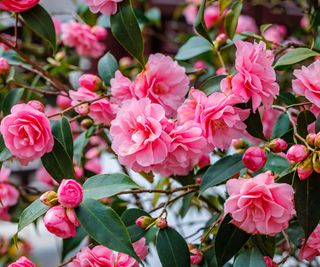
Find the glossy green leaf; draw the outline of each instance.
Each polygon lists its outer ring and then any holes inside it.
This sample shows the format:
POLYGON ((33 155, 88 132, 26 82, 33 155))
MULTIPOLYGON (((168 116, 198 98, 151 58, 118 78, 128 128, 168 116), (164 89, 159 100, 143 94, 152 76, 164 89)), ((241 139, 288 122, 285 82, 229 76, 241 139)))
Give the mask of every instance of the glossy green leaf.
POLYGON ((199 90, 203 91, 206 95, 209 95, 215 92, 219 92, 221 90, 220 83, 223 79, 227 77, 227 75, 220 75, 212 77, 211 77, 204 81, 200 87, 199 86, 199 90))
POLYGON ((300 180, 297 175, 294 180, 295 196, 294 194, 295 207, 299 223, 303 229, 305 234, 305 237, 308 238, 318 224, 320 220, 320 208, 319 210, 320 202, 320 174, 314 173, 305 180, 300 180))
POLYGON ((73 158, 73 140, 72 133, 69 122, 68 121, 66 117, 62 117, 62 118, 63 119, 59 120, 52 121, 51 125, 52 133, 55 138, 60 141, 60 142, 64 147, 68 154, 71 159, 73 158))
POLYGON ((207 40, 208 40, 211 45, 212 41, 212 40, 208 32, 207 26, 206 26, 204 18, 204 13, 206 6, 206 0, 202 0, 202 2, 199 9, 194 25, 194 29, 195 29, 197 33, 207 40))
POLYGON ((232 218, 230 215, 226 215, 224 219, 221 223, 216 236, 215 241, 215 250, 218 266, 222 266, 231 259, 234 255, 238 253, 240 249, 244 246, 249 239, 251 235, 247 233, 238 228, 230 222, 232 218))
POLYGON ((182 206, 180 210, 180 216, 183 218, 187 213, 191 205, 191 202, 193 198, 195 195, 195 193, 191 193, 187 195, 183 198, 182 202, 182 206))
POLYGON ((290 169, 290 164, 286 158, 277 154, 272 153, 268 153, 267 161, 262 171, 271 171, 276 174, 278 174, 287 173, 290 169))
POLYGON ((6 96, 3 103, 3 109, 2 107, 3 113, 4 117, 5 116, 9 114, 12 107, 18 103, 23 95, 24 91, 25 90, 21 88, 19 89, 15 89, 10 91, 6 96))
POLYGON ((255 247, 248 249, 243 249, 236 258, 233 266, 236 267, 258 267, 256 266, 262 267, 266 267, 265 260, 264 262, 264 257, 259 250, 255 247))
POLYGON ((104 174, 96 175, 87 179, 83 186, 84 198, 99 199, 106 197, 109 197, 115 194, 125 190, 139 187, 129 176, 119 173, 115 173, 111 174, 104 174))
POLYGON ((49 43, 55 53, 57 45, 56 40, 56 34, 54 25, 51 17, 48 13, 42 6, 38 5, 36 5, 36 6, 24 12, 20 13, 21 17, 22 17, 26 25, 38 35, 49 43))
POLYGON ((176 56, 175 55, 175 59, 180 60, 185 60, 190 59, 197 56, 209 51, 213 49, 212 45, 205 39, 202 39, 204 38, 198 36, 194 36, 189 39, 188 40, 184 45, 180 47, 176 56))
POLYGON ((5 145, 5 143, 2 135, 0 135, 0 162, 1 162, 8 160, 11 156, 12 158, 12 154, 11 152, 5 145))
POLYGON ((188 247, 186 242, 182 236, 175 230, 173 228, 167 227, 168 228, 161 229, 157 235, 156 246, 161 263, 163 267, 175 267, 190 266, 190 255, 188 247))
POLYGON ((232 2, 232 0, 218 0, 220 12, 220 14, 223 14, 223 12, 232 2))
POLYGON ((294 184, 293 183, 293 179, 295 174, 295 171, 290 171, 292 172, 289 172, 280 176, 280 177, 275 180, 279 183, 286 183, 290 185, 294 184))
POLYGON ((225 28, 226 32, 230 39, 233 39, 234 35, 235 35, 236 29, 238 22, 238 20, 242 10, 242 1, 241 1, 235 0, 237 1, 234 1, 231 7, 231 9, 229 9, 225 17, 225 28))
POLYGON ((81 133, 74 141, 74 158, 79 166, 82 166, 82 160, 84 156, 84 151, 87 145, 88 145, 89 139, 95 132, 96 128, 94 127, 95 126, 91 127, 87 130, 81 133))
POLYGON ((144 47, 142 34, 139 27, 137 19, 133 11, 132 5, 130 0, 124 0, 118 4, 118 11, 115 15, 111 16, 111 28, 113 35, 122 46, 134 57, 139 61, 142 66, 146 65, 145 64, 144 53, 144 47))
POLYGON ((282 137, 281 136, 283 135, 288 131, 290 126, 291 126, 291 123, 287 114, 286 113, 282 113, 278 118, 276 121, 274 128, 273 127, 272 138, 282 137))
POLYGON ((98 65, 98 71, 99 75, 103 80, 106 85, 110 85, 110 80, 115 76, 115 72, 117 71, 119 67, 117 61, 113 55, 109 52, 106 54, 99 60, 98 65))
POLYGON ((229 178, 234 175, 242 169, 244 168, 244 166, 242 160, 242 154, 235 154, 233 155, 227 156, 219 160, 211 166, 209 168, 205 173, 202 180, 201 187, 201 192, 203 192, 207 189, 211 187, 215 186, 225 181, 229 178))
POLYGON ((68 254, 74 250, 80 245, 83 240, 87 235, 85 231, 84 231, 82 227, 77 227, 76 232, 76 237, 73 237, 65 239, 62 240, 62 244, 61 259, 64 260, 68 254))
POLYGON ((250 112, 249 116, 244 122, 246 125, 247 126, 246 131, 252 136, 263 140, 267 140, 263 132, 263 127, 261 117, 259 113, 259 112, 256 111, 255 114, 251 109, 250 112))
POLYGON ((124 224, 121 219, 113 209, 107 206, 103 205, 100 201, 92 199, 84 199, 80 206, 76 210, 77 216, 80 222, 81 226, 87 233, 90 236, 98 243, 118 252, 122 252, 135 258, 140 262, 139 258, 134 251, 131 243, 129 234, 124 224))
POLYGON ((271 258, 273 258, 275 253, 275 249, 276 243, 275 237, 271 237, 263 235, 256 235, 251 238, 251 239, 262 254, 263 255, 268 256, 271 258))
POLYGON ((45 154, 41 159, 43 165, 50 175, 58 182, 59 182, 63 179, 71 179, 75 177, 73 163, 70 157, 63 146, 60 141, 55 138, 53 150, 50 152, 45 154))
POLYGON ((304 138, 307 136, 308 132, 308 125, 316 121, 316 117, 315 116, 311 111, 307 110, 304 110, 300 112, 297 119, 297 130, 300 135, 304 138))
POLYGON ((320 54, 310 49, 306 48, 296 48, 291 50, 290 50, 278 59, 274 66, 275 69, 281 69, 288 66, 291 66, 302 61, 307 59, 311 57, 319 56, 320 54))

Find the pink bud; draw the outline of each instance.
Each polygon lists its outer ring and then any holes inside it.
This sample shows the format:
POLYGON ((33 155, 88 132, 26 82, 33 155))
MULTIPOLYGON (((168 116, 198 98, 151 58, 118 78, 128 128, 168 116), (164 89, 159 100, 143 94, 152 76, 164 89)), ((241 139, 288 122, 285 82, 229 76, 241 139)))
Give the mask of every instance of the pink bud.
POLYGON ((273 139, 269 144, 269 148, 270 148, 272 152, 277 153, 283 152, 288 146, 287 142, 280 138, 275 138, 277 139, 273 139))
POLYGON ((192 265, 195 265, 200 264, 203 258, 203 253, 196 248, 191 248, 190 251, 190 260, 192 265))
POLYGON ((4 75, 4 76, 8 75, 8 74, 10 70, 10 66, 8 60, 5 58, 1 57, 0 60, 0 75, 4 75))
POLYGON ((63 95, 58 95, 56 100, 57 106, 63 109, 69 108, 71 105, 72 100, 67 96, 63 95))
POLYGON ((309 157, 302 161, 299 165, 297 169, 297 172, 300 180, 304 180, 306 179, 312 174, 313 170, 312 160, 312 156, 309 156, 309 157))
POLYGON ((265 165, 267 158, 266 154, 263 148, 259 147, 249 147, 245 152, 242 158, 242 160, 245 166, 251 171, 255 171, 259 170, 265 165))
POLYGON ((292 146, 291 146, 287 152, 287 159, 294 162, 300 162, 305 159, 308 155, 308 150, 306 146, 300 144, 296 144, 292 146))
POLYGON ((315 137, 314 145, 318 148, 320 148, 320 133, 317 133, 315 137))
POLYGON ((163 229, 169 226, 168 225, 168 224, 166 219, 164 218, 158 218, 156 221, 156 225, 158 228, 163 229))
POLYGON ((313 169, 316 173, 320 173, 320 159, 319 154, 320 152, 316 152, 313 154, 312 161, 313 169))
POLYGON ((103 40, 107 37, 107 33, 106 29, 98 25, 96 25, 92 27, 91 32, 96 36, 98 40, 103 40))
POLYGON ((59 203, 58 201, 58 197, 56 192, 52 191, 47 191, 49 192, 46 192, 40 196, 40 201, 44 204, 50 207, 52 207, 58 204, 59 203))
POLYGON ((21 257, 16 261, 8 265, 8 267, 36 267, 36 265, 27 258, 24 256, 21 257))
POLYGON ((243 149, 246 145, 245 141, 242 139, 233 139, 231 145, 236 149, 243 149))
POLYGON ((314 145, 315 144, 315 140, 317 135, 313 133, 311 133, 307 135, 306 140, 309 145, 314 145))
POLYGON ((82 120, 81 123, 81 127, 85 128, 83 129, 88 129, 93 125, 93 121, 92 120, 87 118, 87 119, 82 120))
POLYGON ((41 112, 44 112, 45 108, 44 106, 40 101, 36 100, 30 100, 27 104, 31 106, 35 109, 41 112))
POLYGON ((197 184, 201 184, 202 180, 202 178, 201 177, 197 177, 196 179, 195 177, 195 183, 197 184))
POLYGON ((228 39, 228 36, 224 33, 220 33, 222 34, 219 34, 216 38, 215 42, 217 43, 219 47, 225 44, 228 39))
POLYGON ((80 77, 78 83, 79 81, 80 86, 85 88, 93 92, 99 90, 102 84, 102 81, 98 76, 90 74, 85 74, 80 77))
POLYGON ((90 107, 89 104, 85 103, 87 104, 83 104, 79 106, 77 106, 77 109, 76 109, 78 113, 78 114, 83 116, 88 115, 90 111, 90 107))
POLYGON ((135 222, 135 224, 141 228, 146 229, 155 219, 152 218, 148 216, 142 216, 138 218, 135 222))
POLYGON ((272 260, 269 256, 264 256, 264 260, 266 265, 266 267, 277 267, 278 265, 277 263, 272 260))
POLYGON ((74 180, 70 179, 63 179, 59 187, 57 192, 58 196, 58 199, 61 205, 66 208, 74 208, 78 206, 81 202, 83 198, 83 191, 82 187, 79 183, 74 180))

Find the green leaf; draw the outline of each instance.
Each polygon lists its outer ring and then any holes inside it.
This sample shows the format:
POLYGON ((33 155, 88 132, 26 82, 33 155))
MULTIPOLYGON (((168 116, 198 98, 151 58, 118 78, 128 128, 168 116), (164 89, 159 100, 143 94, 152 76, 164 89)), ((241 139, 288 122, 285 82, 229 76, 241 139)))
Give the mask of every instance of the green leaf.
POLYGON ((79 135, 74 141, 74 158, 79 166, 82 166, 82 160, 84 156, 84 151, 87 145, 88 145, 89 139, 92 135, 94 135, 96 129, 94 125, 87 130, 79 135))
POLYGON ((10 112, 11 108, 19 102, 24 92, 24 89, 22 88, 18 89, 15 89, 10 91, 6 96, 3 103, 3 109, 2 107, 3 113, 4 117, 5 116, 9 114, 10 114, 10 112))
POLYGON ((201 185, 201 191, 202 193, 207 189, 211 187, 215 186, 225 181, 229 178, 234 175, 242 169, 244 168, 244 166, 242 160, 242 154, 235 154, 233 155, 227 156, 221 159, 216 162, 207 170, 203 176, 202 182, 201 185))
POLYGON ((311 57, 319 56, 320 54, 310 49, 306 48, 296 48, 289 51, 278 59, 274 66, 275 69, 283 69, 284 67, 293 65, 311 57))
POLYGON ((220 75, 212 77, 211 77, 204 81, 200 87, 199 90, 203 91, 206 95, 209 95, 215 92, 219 92, 221 88, 220 87, 220 83, 223 79, 227 77, 227 75, 220 75))
POLYGON ((111 28, 113 35, 122 46, 134 57, 139 61, 142 66, 145 66, 143 37, 138 24, 137 19, 133 11, 132 5, 130 0, 125 0, 118 4, 118 12, 111 17, 111 28))
POLYGON ((282 113, 278 118, 273 129, 272 136, 272 138, 275 138, 280 137, 286 133, 288 131, 291 124, 291 123, 287 114, 286 113, 282 113))
POLYGON ((84 199, 80 206, 76 210, 77 216, 80 222, 81 226, 94 240, 100 244, 118 252, 122 252, 133 257, 138 261, 141 262, 141 261, 134 251, 130 238, 129 234, 124 224, 121 219, 113 209, 109 207, 104 205, 97 200, 91 199, 84 199))
POLYGON ((33 202, 25 209, 23 211, 21 214, 18 225, 18 232, 19 232, 24 228, 33 222, 48 211, 50 207, 47 206, 43 204, 40 200, 41 199, 38 199, 33 202))
POLYGON ((169 227, 159 230, 156 242, 156 246, 161 263, 163 267, 175 267, 190 266, 190 255, 188 247, 186 242, 182 236, 175 230, 169 227))
POLYGON ((303 229, 305 234, 305 238, 307 239, 319 223, 320 217, 320 208, 319 210, 320 202, 320 175, 313 171, 313 174, 306 179, 301 181, 296 174, 294 181, 295 193, 294 197, 295 207, 299 223, 303 229))
POLYGON ((101 14, 97 20, 97 25, 101 26, 105 28, 110 28, 111 26, 110 20, 110 16, 102 15, 101 14))
POLYGON ((51 17, 48 13, 42 6, 38 5, 24 12, 20 13, 26 25, 38 35, 49 43, 54 52, 55 52, 57 47, 56 36, 55 28, 51 17))
POLYGON ((269 170, 276 174, 287 173, 290 169, 290 164, 287 159, 282 156, 272 153, 268 153, 267 161, 264 167, 263 166, 263 171, 269 171, 269 170))
POLYGON ((238 24, 238 20, 242 10, 242 1, 235 0, 230 9, 227 13, 225 17, 225 29, 227 34, 231 40, 232 40, 235 34, 237 25, 238 24))
POLYGON ((216 236, 215 241, 215 250, 218 266, 222 266, 232 258, 246 243, 250 239, 250 234, 247 233, 238 228, 230 222, 232 219, 230 215, 226 215, 224 219, 221 223, 216 236))
POLYGON ((264 257, 259 250, 255 247, 254 247, 250 249, 243 249, 236 258, 233 266, 236 267, 258 267, 256 266, 262 267, 266 267, 265 260, 264 262, 264 257))
POLYGON ((5 143, 2 135, 0 135, 0 162, 1 162, 8 160, 11 156, 12 158, 12 154, 11 152, 5 145, 5 143))
POLYGON ((146 235, 147 231, 136 225, 135 222, 138 218, 142 216, 146 216, 151 217, 148 213, 140 209, 134 208, 130 209, 127 209, 121 216, 121 218, 123 222, 126 226, 130 236, 132 242, 135 242, 146 235))
POLYGON ((256 111, 255 114, 251 109, 250 112, 249 116, 244 122, 246 125, 247 126, 246 131, 252 136, 266 141, 267 140, 263 132, 263 127, 261 118, 259 112, 256 111))
POLYGON ((208 32, 204 19, 204 13, 206 6, 206 0, 202 0, 202 2, 199 9, 194 25, 196 32, 207 40, 208 40, 211 45, 212 41, 212 40, 208 32))
POLYGON ((292 94, 294 93, 288 92, 280 92, 279 97, 278 95, 278 100, 280 100, 286 104, 287 105, 297 104, 299 102, 295 95, 292 94))
POLYGON ((221 16, 222 15, 224 10, 232 3, 232 0, 218 0, 220 12, 221 16))
POLYGON ((117 61, 113 55, 109 52, 108 52, 99 60, 98 65, 98 72, 100 76, 103 80, 106 85, 110 85, 110 81, 114 76, 119 67, 117 61))
POLYGON ((155 8, 151 8, 145 12, 145 14, 146 18, 150 21, 149 22, 157 26, 158 27, 162 26, 161 25, 161 10, 159 8, 153 7, 155 8))
POLYGON ((187 40, 187 41, 184 45, 180 47, 176 56, 175 55, 175 59, 180 60, 185 60, 190 59, 197 56, 209 51, 213 49, 211 44, 206 40, 201 37, 197 36, 194 36, 187 40))
POLYGON ((297 119, 297 130, 300 135, 304 138, 307 136, 308 132, 308 125, 316 121, 316 117, 315 116, 311 111, 307 110, 304 110, 300 112, 297 119))
POLYGON ((73 158, 73 143, 72 132, 68 120, 64 117, 63 116, 61 120, 56 120, 51 122, 52 133, 55 138, 60 141, 60 142, 64 147, 68 154, 71 159, 73 158))
POLYGON ((183 198, 182 205, 180 212, 180 216, 183 218, 187 213, 191 205, 190 205, 192 200, 195 195, 195 193, 192 193, 187 195, 183 198))
POLYGON ((85 231, 84 231, 82 227, 77 227, 76 232, 76 237, 66 238, 68 239, 63 239, 62 246, 61 257, 62 261, 65 259, 68 254, 79 246, 83 240, 87 235, 85 231))
POLYGON ((60 141, 55 138, 54 139, 54 145, 53 149, 50 153, 46 153, 41 159, 43 165, 50 175, 58 182, 59 182, 63 179, 71 179, 75 177, 74 170, 73 162, 63 146, 60 142, 60 141))
POLYGON ((106 197, 109 197, 115 194, 125 190, 140 187, 134 182, 133 182, 129 176, 119 173, 112 174, 102 174, 91 177, 84 182, 83 188, 84 198, 99 199, 106 197))
POLYGON ((320 115, 318 115, 318 116, 315 123, 315 131, 317 134, 320 130, 320 115))
POLYGON ((276 242, 275 237, 271 237, 262 235, 254 235, 251 240, 253 240, 254 243, 263 255, 273 258, 275 253, 275 248, 276 242))
POLYGON ((293 183, 293 179, 295 174, 295 171, 291 171, 291 172, 285 174, 279 177, 276 181, 279 183, 286 183, 290 185, 294 184, 293 183))

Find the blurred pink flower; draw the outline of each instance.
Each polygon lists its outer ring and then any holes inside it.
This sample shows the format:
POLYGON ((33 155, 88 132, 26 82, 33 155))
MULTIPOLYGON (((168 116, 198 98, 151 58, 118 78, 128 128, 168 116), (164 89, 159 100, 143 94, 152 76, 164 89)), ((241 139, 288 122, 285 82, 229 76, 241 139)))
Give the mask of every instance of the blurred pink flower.
POLYGON ((197 16, 198 10, 197 6, 191 4, 189 5, 188 5, 184 8, 183 13, 184 16, 186 21, 189 25, 193 25, 195 21, 197 16))
POLYGON ((23 256, 22 257, 18 259, 18 260, 13 263, 9 264, 8 267, 36 267, 36 265, 27 258, 23 256))
POLYGON ((287 29, 286 26, 282 25, 280 25, 274 24, 265 31, 264 36, 266 40, 271 41, 277 43, 281 43, 284 39, 287 33, 287 29))
POLYGON ((302 240, 302 245, 298 255, 301 260, 305 259, 306 260, 311 262, 315 257, 320 255, 320 225, 318 224, 317 226, 310 236, 307 241, 307 243, 305 243, 305 239, 302 240))
POLYGON ((245 32, 258 33, 258 29, 257 25, 255 21, 252 17, 244 15, 240 15, 238 20, 237 29, 236 27, 236 32, 241 33, 245 32))
POLYGON ((219 21, 220 17, 220 10, 218 6, 216 5, 211 5, 205 9, 204 16, 204 20, 207 27, 210 28, 216 24, 219 21))
POLYGON ((123 1, 124 0, 84 0, 84 1, 89 7, 92 13, 97 13, 99 12, 107 16, 109 16, 114 15, 117 11, 117 4, 123 1))
POLYGON ((40 0, 2 0, 0 3, 0 10, 4 10, 14 12, 22 12, 32 8, 40 2, 40 0))

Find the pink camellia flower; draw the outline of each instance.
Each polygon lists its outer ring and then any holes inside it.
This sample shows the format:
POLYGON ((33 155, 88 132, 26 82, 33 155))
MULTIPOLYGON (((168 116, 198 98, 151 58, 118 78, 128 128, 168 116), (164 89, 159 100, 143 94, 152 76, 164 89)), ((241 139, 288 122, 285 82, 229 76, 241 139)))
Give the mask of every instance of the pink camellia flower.
POLYGON ((164 130, 167 122, 164 109, 161 105, 151 103, 150 99, 146 98, 138 100, 134 99, 124 102, 116 117, 111 123, 110 134, 113 140, 112 144, 112 148, 118 156, 120 163, 138 172, 143 171, 149 172, 152 165, 159 164, 165 160, 168 154, 168 146, 170 142, 170 138, 164 130))
POLYGON ((4 221, 10 221, 11 219, 11 217, 9 213, 9 207, 4 208, 0 207, 0 219, 4 221))
POLYGON ((78 206, 82 202, 83 196, 83 191, 82 187, 79 183, 72 179, 63 179, 57 191, 58 199, 61 205, 66 208, 74 208, 78 206))
POLYGON ((116 103, 120 103, 126 100, 128 100, 134 97, 134 95, 131 89, 132 84, 131 80, 124 76, 121 72, 122 71, 117 70, 115 74, 115 77, 110 80, 111 88, 111 92, 112 98, 116 103))
POLYGON ((283 152, 283 151, 287 149, 288 145, 287 142, 280 138, 275 138, 277 139, 273 139, 269 144, 269 148, 270 148, 272 152, 277 153, 283 152))
POLYGON ((1 202, 0 206, 1 208, 5 208, 13 206, 17 204, 19 197, 19 192, 15 187, 8 183, 0 183, 0 198, 1 202))
POLYGON ((45 107, 44 106, 40 101, 36 100, 29 100, 27 104, 31 106, 35 109, 41 112, 44 112, 45 111, 45 107))
POLYGON ((84 87, 80 87, 77 91, 70 91, 70 96, 72 100, 72 106, 78 105, 81 101, 89 101, 97 100, 89 104, 84 104, 76 107, 75 109, 79 114, 83 115, 87 114, 93 119, 96 124, 102 123, 109 126, 111 122, 115 117, 115 115, 118 109, 118 105, 106 98, 98 99, 101 97, 95 92, 93 92, 84 87))
POLYGON ((138 75, 133 84, 133 88, 136 98, 141 99, 139 98, 147 97, 154 103, 160 104, 165 110, 167 116, 174 116, 178 107, 183 103, 185 95, 186 95, 188 90, 189 80, 185 72, 185 68, 179 66, 177 62, 172 60, 172 58, 158 53, 150 56, 144 70, 138 75))
POLYGON ((284 39, 285 35, 286 37, 287 31, 286 26, 282 25, 279 25, 275 24, 270 27, 265 31, 264 36, 266 40, 271 41, 277 43, 281 43, 284 39))
POLYGON ((320 226, 319 223, 308 239, 306 243, 305 244, 305 239, 302 240, 302 245, 298 255, 301 260, 305 260, 304 259, 311 262, 315 257, 320 255, 320 226))
POLYGON ((44 217, 44 222, 45 226, 50 233, 54 234, 59 237, 64 238, 75 237, 76 235, 76 226, 80 226, 80 225, 76 217, 75 212, 73 209, 65 209, 64 207, 60 206, 55 206, 49 209, 44 217))
POLYGON ((254 146, 256 147, 251 147, 246 150, 242 158, 242 160, 244 164, 249 170, 254 172, 259 170, 265 165, 267 158, 265 151, 263 148, 254 146))
POLYGON ((52 177, 46 170, 42 165, 41 167, 37 169, 35 176, 38 181, 49 189, 50 189, 57 185, 56 181, 52 178, 52 177))
POLYGON ((101 13, 108 16, 114 15, 117 11, 117 4, 123 1, 124 0, 84 0, 84 1, 89 7, 91 11, 91 12, 96 13, 100 12, 101 13))
POLYGON ((17 157, 21 164, 26 165, 30 162, 41 157, 52 150, 54 144, 54 140, 51 132, 50 123, 47 117, 41 112, 35 109, 31 106, 27 104, 17 104, 11 108, 11 114, 5 117, 1 122, 1 133, 3 134, 5 145, 15 157, 17 157))
POLYGON ((52 17, 52 19, 54 26, 56 34, 57 39, 58 38, 61 32, 62 24, 62 22, 56 17, 52 17))
POLYGON ((85 88, 93 92, 98 90, 101 86, 102 85, 102 81, 98 76, 91 74, 85 74, 81 76, 80 77, 78 81, 80 86, 85 88))
POLYGON ((252 17, 244 15, 240 15, 238 20, 237 29, 236 27, 236 32, 241 33, 245 32, 258 33, 258 29, 257 25, 255 21, 252 17))
POLYGON ((204 14, 204 20, 207 27, 210 28, 215 25, 218 21, 220 17, 220 10, 218 6, 214 5, 213 5, 206 8, 204 14))
POLYGON ((250 179, 231 179, 226 183, 227 191, 230 196, 225 203, 225 214, 229 213, 232 217, 232 223, 241 229, 252 234, 260 234, 273 236, 288 227, 288 223, 295 213, 293 202, 293 189, 290 185, 283 183, 275 183, 274 178, 271 172, 267 172, 258 175, 250 179))
MULTIPOLYGON (((139 267, 139 263, 133 258, 123 253, 118 253, 117 259, 116 262, 115 267, 139 267)), ((148 248, 145 244, 145 238, 142 238, 132 244, 135 251, 141 260, 144 260, 146 257, 148 253, 148 248)))
POLYGON ((277 267, 278 265, 277 263, 272 260, 269 256, 264 256, 264 260, 266 265, 266 267, 277 267))
POLYGON ((105 29, 105 28, 102 27, 98 25, 94 25, 91 30, 92 33, 96 36, 98 40, 103 40, 107 37, 108 33, 105 29))
POLYGON ((189 120, 193 120, 200 123, 204 135, 207 139, 209 145, 222 149, 226 149, 230 146, 232 139, 240 138, 242 136, 246 126, 243 122, 249 115, 249 110, 243 110, 234 106, 235 104, 239 103, 239 98, 235 96, 226 96, 225 94, 217 92, 212 94, 208 97, 202 92, 195 89, 190 90, 189 97, 178 110, 178 119, 181 124, 189 120))
POLYGON ((198 8, 194 5, 190 4, 192 5, 188 5, 184 8, 183 13, 184 16, 186 21, 189 25, 193 25, 196 19, 198 11, 198 8))
POLYGON ((314 168, 312 160, 312 156, 310 156, 308 157, 300 163, 299 164, 297 170, 298 176, 300 180, 304 180, 306 179, 313 173, 314 169, 317 170, 316 165, 315 168, 314 168))
POLYGON ((9 264, 8 267, 36 267, 36 265, 27 258, 23 256, 18 259, 18 260, 13 263, 9 264))
POLYGON ((5 76, 9 73, 10 69, 10 66, 8 60, 5 58, 1 57, 0 60, 0 74, 1 76, 5 76))
POLYGON ((279 87, 276 81, 276 74, 272 66, 274 58, 272 50, 266 50, 266 44, 262 41, 258 44, 239 40, 235 42, 237 48, 235 65, 238 72, 232 79, 232 92, 236 95, 242 97, 245 102, 248 102, 251 97, 253 111, 256 111, 262 102, 267 108, 270 108, 275 97, 279 92, 279 87))
POLYGON ((300 162, 307 158, 308 154, 308 150, 307 147, 301 144, 296 144, 292 146, 291 146, 287 152, 287 159, 290 161, 296 162, 300 162))
POLYGON ((294 70, 293 74, 297 79, 293 80, 292 83, 292 87, 294 92, 298 95, 303 96, 309 101, 316 105, 318 107, 320 107, 320 87, 318 78, 320 74, 320 60, 318 60, 313 63, 307 67, 303 66, 302 67, 302 68, 298 70, 294 70))
POLYGON ((14 12, 22 12, 32 8, 40 2, 40 0, 2 0, 0 3, 0 10, 4 10, 14 12))
MULTIPOLYGON (((89 25, 78 23, 74 21, 70 21, 70 22, 62 24, 61 31, 61 39, 64 45, 71 47, 75 47, 77 53, 81 56, 87 56, 97 58, 101 56, 106 48, 104 43, 100 42, 100 37, 95 34, 97 30, 95 29, 92 33, 92 29, 89 25)), ((103 28, 100 28, 101 31, 107 31, 103 28)))
POLYGON ((85 166, 85 169, 97 174, 101 173, 102 170, 101 165, 100 159, 98 157, 96 158, 91 159, 86 162, 84 168, 85 166))

